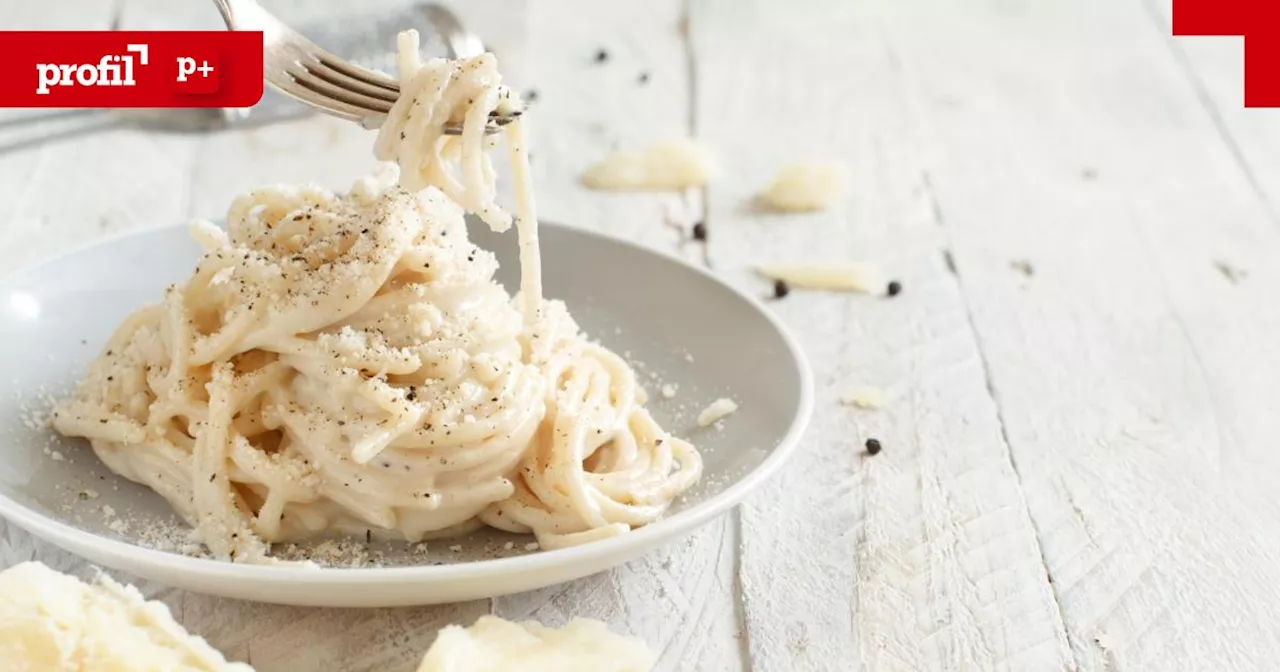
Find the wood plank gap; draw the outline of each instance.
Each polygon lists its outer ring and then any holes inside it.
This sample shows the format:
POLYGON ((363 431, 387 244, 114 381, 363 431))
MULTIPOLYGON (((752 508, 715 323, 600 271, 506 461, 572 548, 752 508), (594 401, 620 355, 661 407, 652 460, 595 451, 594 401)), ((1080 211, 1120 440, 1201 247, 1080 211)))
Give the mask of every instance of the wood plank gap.
MULTIPOLYGON (((699 106, 696 49, 692 37, 692 4, 697 0, 684 0, 680 28, 681 43, 684 52, 687 93, 687 133, 690 138, 697 138, 699 134, 698 119, 699 106)), ((693 241, 700 249, 700 262, 708 269, 712 268, 709 243, 710 229, 708 199, 709 187, 704 186, 696 189, 689 189, 685 196, 697 200, 691 206, 686 201, 686 212, 696 212, 695 222, 702 224, 707 236, 702 239, 693 241)))
MULTIPOLYGON (((947 242, 946 258, 949 262, 949 276, 955 284, 960 298, 968 329, 972 337, 987 391, 993 405, 997 429, 1006 454, 1009 465, 1014 474, 1024 515, 1028 518, 1035 536, 1036 552, 1046 580, 1049 584, 1053 606, 1057 613, 1058 627, 1066 638, 1066 621, 1063 609, 1051 571, 1046 558, 1039 525, 1031 515, 1026 499, 1023 477, 1014 454, 1002 405, 992 374, 987 354, 986 343, 975 322, 972 305, 966 292, 965 282, 954 265, 951 251, 955 246, 947 227, 943 207, 928 171, 923 171, 922 182, 928 198, 931 211, 947 242)), ((1080 666, 1072 647, 1066 647, 1066 651, 1070 658, 1071 670, 1079 670, 1080 666)))
POLYGON ((737 636, 742 660, 742 669, 746 672, 752 672, 753 668, 750 643, 750 629, 747 623, 748 613, 745 607, 745 592, 743 584, 742 559, 743 524, 741 507, 735 507, 731 514, 733 518, 733 585, 734 617, 738 630, 737 636))

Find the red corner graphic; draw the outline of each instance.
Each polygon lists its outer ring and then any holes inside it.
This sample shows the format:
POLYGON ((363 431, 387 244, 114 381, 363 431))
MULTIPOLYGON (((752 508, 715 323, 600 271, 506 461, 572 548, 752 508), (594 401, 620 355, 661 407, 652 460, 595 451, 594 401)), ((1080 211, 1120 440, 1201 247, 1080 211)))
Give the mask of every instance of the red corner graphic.
POLYGON ((1245 108, 1280 108, 1280 3, 1275 0, 1173 0, 1173 36, 1240 36, 1244 37, 1245 108))

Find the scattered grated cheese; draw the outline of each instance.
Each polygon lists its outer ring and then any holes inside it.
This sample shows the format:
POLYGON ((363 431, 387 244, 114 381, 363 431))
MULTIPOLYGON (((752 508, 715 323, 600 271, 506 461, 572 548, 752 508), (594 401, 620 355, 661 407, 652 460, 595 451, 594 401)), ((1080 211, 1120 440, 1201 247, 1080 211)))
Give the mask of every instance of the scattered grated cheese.
POLYGON ((795 263, 786 263, 761 266, 756 269, 760 274, 770 279, 783 281, 795 287, 824 290, 862 292, 880 291, 884 285, 877 270, 868 265, 856 263, 831 264, 795 263))
POLYGON ((667 399, 675 398, 677 391, 677 386, 670 384, 666 384, 662 386, 661 391, 662 396, 667 399))
POLYGON ((504 544, 503 548, 508 551, 512 550, 514 547, 514 542, 509 541, 504 544))
POLYGON ((532 542, 525 544, 524 549, 527 551, 533 551, 539 549, 539 544, 536 542, 532 542))
POLYGON ((774 210, 784 212, 799 212, 823 210, 837 203, 843 198, 849 178, 847 168, 837 163, 806 163, 786 166, 779 171, 770 186, 760 194, 760 202, 774 210))
POLYGON ((460 545, 453 545, 449 547, 452 552, 457 553, 462 551, 464 546, 460 545))
POLYGON ((738 410, 738 406, 735 402, 728 398, 719 398, 713 402, 700 412, 697 418, 698 425, 702 427, 706 427, 711 425, 738 410))

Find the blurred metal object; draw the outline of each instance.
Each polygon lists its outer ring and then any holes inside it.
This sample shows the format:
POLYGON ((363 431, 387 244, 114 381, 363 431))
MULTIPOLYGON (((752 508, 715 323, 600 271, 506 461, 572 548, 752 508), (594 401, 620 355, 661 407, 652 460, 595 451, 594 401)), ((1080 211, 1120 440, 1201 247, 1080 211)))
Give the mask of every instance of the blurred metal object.
MULTIPOLYGON (((360 123, 367 128, 379 127, 400 94, 398 83, 389 76, 336 56, 287 26, 253 0, 213 0, 230 30, 262 31, 264 42, 264 76, 273 87, 291 97, 332 115, 360 123)), ((461 49, 473 49, 478 39, 468 38, 455 17, 444 31, 451 52, 461 49)), ((517 117, 522 112, 518 110, 507 114, 492 113, 485 130, 492 134, 517 117)), ((437 5, 427 13, 427 19, 453 16, 444 7, 437 5)), ((444 127, 447 133, 461 134, 461 123, 444 127)))
POLYGON ((432 27, 444 42, 449 51, 450 58, 467 58, 482 54, 487 50, 483 42, 475 35, 467 31, 456 15, 444 5, 433 3, 415 6, 415 10, 424 14, 428 24, 432 27))
MULTIPOLYGON (((475 36, 467 31, 452 11, 436 3, 417 3, 395 10, 343 15, 304 24, 300 30, 322 48, 367 69, 384 73, 395 72, 395 47, 397 34, 408 27, 418 29, 420 36, 420 47, 425 56, 456 58, 461 54, 453 48, 454 43, 480 42, 475 36)), ((314 113, 315 109, 268 86, 260 103, 250 108, 228 108, 218 115, 204 115, 212 128, 250 126, 257 126, 304 117, 314 113)))

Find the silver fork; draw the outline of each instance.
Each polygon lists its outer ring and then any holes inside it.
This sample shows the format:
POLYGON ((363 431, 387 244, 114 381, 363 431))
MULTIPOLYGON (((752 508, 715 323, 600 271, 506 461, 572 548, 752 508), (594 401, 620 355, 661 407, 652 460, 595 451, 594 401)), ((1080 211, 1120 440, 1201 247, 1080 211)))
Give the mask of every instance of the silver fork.
MULTIPOLYGON (((357 122, 367 129, 379 128, 400 94, 398 83, 386 75, 351 63, 326 51, 280 21, 254 0, 213 0, 229 30, 262 31, 264 42, 264 76, 268 83, 288 96, 335 116, 357 122)), ((484 132, 494 133, 521 115, 524 110, 514 110, 506 114, 491 113, 484 132)), ((472 41, 451 45, 457 57, 477 55, 484 48, 472 41)), ((446 133, 457 135, 462 133, 462 123, 450 123, 445 126, 446 133)), ((441 16, 440 20, 455 21, 451 16, 441 16)), ((432 7, 436 12, 448 12, 442 8, 432 7)))

